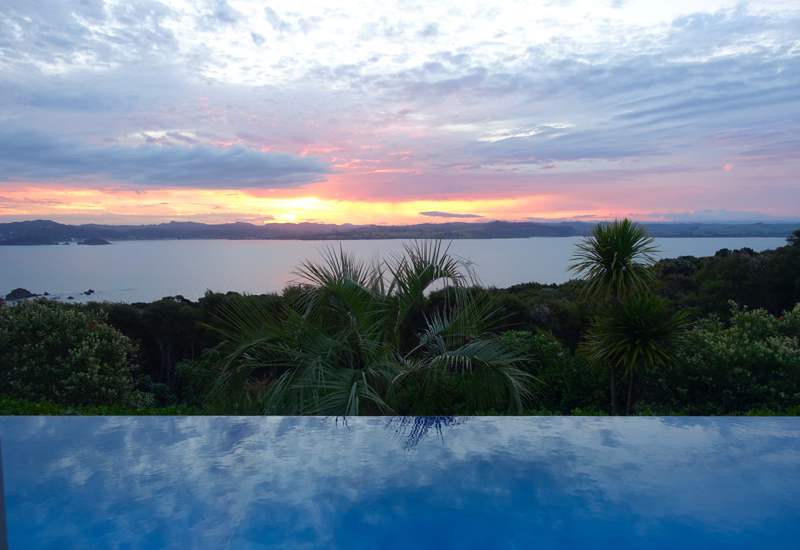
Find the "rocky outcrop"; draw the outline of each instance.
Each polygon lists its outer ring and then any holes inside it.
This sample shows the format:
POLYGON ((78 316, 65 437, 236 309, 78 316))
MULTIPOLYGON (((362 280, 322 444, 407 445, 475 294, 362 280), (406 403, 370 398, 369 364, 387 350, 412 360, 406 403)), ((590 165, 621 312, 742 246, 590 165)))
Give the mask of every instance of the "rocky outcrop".
POLYGON ((39 296, 38 294, 34 294, 26 289, 22 288, 16 288, 4 298, 9 301, 14 300, 25 299, 39 296))

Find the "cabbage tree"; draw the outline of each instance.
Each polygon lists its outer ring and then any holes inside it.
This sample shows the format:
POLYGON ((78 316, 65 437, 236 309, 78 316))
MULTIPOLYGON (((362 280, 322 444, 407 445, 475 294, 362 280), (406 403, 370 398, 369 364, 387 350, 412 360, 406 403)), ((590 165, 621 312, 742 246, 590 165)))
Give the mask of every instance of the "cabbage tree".
POLYGON ((658 250, 653 244, 655 239, 647 234, 647 228, 627 219, 619 221, 600 223, 590 230, 590 236, 576 245, 578 250, 572 257, 573 263, 568 269, 576 274, 583 282, 583 295, 588 298, 618 298, 628 295, 643 295, 658 286, 658 280, 654 268, 656 261, 655 255, 658 250))
POLYGON ((671 358, 671 349, 682 337, 687 325, 687 316, 684 312, 671 310, 665 306, 664 300, 648 295, 642 296, 627 296, 613 305, 607 315, 596 317, 586 335, 585 340, 581 345, 583 354, 592 361, 611 365, 615 369, 623 369, 629 377, 629 390, 626 414, 632 416, 635 402, 635 383, 637 370, 647 371, 658 364, 665 364, 666 359, 671 358))
MULTIPOLYGON (((578 275, 582 282, 582 294, 584 298, 598 298, 611 299, 613 305, 626 296, 642 296, 658 286, 658 279, 654 269, 657 249, 653 244, 655 240, 647 234, 646 228, 626 219, 600 223, 590 230, 590 236, 576 245, 578 250, 572 257, 573 263, 567 269, 578 275)), ((613 362, 609 364, 611 381, 612 407, 612 414, 616 415, 618 411, 617 364, 613 362)))

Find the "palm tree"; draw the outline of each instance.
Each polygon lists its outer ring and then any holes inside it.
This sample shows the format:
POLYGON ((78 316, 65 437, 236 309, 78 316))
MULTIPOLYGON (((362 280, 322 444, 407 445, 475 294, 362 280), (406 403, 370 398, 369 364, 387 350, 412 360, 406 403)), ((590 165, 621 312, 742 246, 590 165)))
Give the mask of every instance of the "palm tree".
MULTIPOLYGON (((611 299, 613 303, 627 296, 639 296, 645 294, 657 286, 658 280, 654 269, 656 249, 653 245, 654 239, 647 235, 646 228, 632 222, 626 218, 621 221, 599 223, 590 230, 590 236, 582 242, 577 244, 578 251, 571 259, 575 262, 567 269, 577 274, 583 282, 582 294, 584 298, 596 298, 611 299)), ((612 362, 610 368, 612 403, 612 416, 618 413, 617 364, 612 362)))
POLYGON ((260 412, 267 414, 313 414, 326 415, 441 414, 460 391, 469 412, 501 407, 511 413, 521 413, 524 403, 532 397, 533 378, 516 367, 527 358, 490 334, 496 311, 491 302, 469 289, 475 278, 466 265, 450 256, 440 241, 423 241, 405 245, 405 254, 383 261, 362 262, 340 249, 326 248, 322 263, 304 262, 296 272, 305 290, 291 307, 277 315, 248 300, 239 300, 222 312, 228 328, 221 330, 226 339, 216 390, 217 395, 235 398, 255 372, 268 372, 274 381, 260 402, 260 412), (445 307, 419 322, 417 309, 427 290, 436 284, 446 287, 445 307))
POLYGON ((632 415, 634 410, 636 373, 639 369, 647 371, 657 363, 664 364, 666 359, 670 358, 670 347, 680 339, 687 325, 687 314, 680 311, 673 311, 664 306, 664 300, 647 295, 637 297, 629 296, 613 305, 609 314, 595 319, 586 335, 586 340, 581 344, 583 353, 591 360, 612 365, 616 368, 623 368, 630 378, 626 415, 632 415))

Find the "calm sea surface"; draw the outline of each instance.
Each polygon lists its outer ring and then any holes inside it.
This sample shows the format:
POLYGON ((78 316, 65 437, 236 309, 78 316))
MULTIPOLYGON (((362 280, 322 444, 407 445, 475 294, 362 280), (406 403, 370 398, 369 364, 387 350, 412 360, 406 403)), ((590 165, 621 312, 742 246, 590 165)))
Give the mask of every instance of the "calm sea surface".
MULTIPOLYGON (((109 246, 58 246, 0 247, 0 296, 20 287, 39 294, 46 292, 61 299, 73 296, 78 301, 150 302, 168 296, 180 295, 196 301, 208 289, 223 292, 231 290, 258 294, 279 291, 297 277, 291 272, 304 260, 320 261, 323 248, 340 243, 316 241, 272 241, 176 240, 172 241, 122 241, 109 246), (96 291, 91 297, 80 294, 90 289, 96 291)), ((502 288, 525 282, 561 283, 571 279, 566 269, 581 237, 480 240, 456 240, 449 246, 452 253, 471 263, 482 284, 502 288)), ((783 238, 666 238, 655 241, 661 250, 660 257, 676 257, 681 255, 708 256, 723 248, 735 249, 745 247, 760 251, 786 245, 783 238)), ((403 241, 396 240, 343 241, 341 247, 366 260, 378 254, 382 259, 403 251, 403 241)))
POLYGON ((516 550, 616 550, 624 548, 656 550, 797 550, 800 537, 800 418, 584 417, 348 417, 66 417, 0 417, 9 547, 13 549, 183 550, 187 549, 248 550, 516 550))

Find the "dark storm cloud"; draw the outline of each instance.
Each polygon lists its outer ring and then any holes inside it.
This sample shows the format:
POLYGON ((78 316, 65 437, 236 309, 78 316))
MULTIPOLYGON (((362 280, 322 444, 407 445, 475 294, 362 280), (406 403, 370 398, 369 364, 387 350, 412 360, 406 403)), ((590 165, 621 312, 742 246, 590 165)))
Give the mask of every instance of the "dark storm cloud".
POLYGON ((65 181, 88 177, 110 179, 117 183, 147 186, 222 189, 255 188, 295 188, 310 183, 321 181, 330 170, 330 165, 313 158, 280 153, 266 153, 237 146, 223 148, 201 145, 192 147, 148 145, 125 147, 118 145, 99 147, 26 129, 0 130, 0 178, 6 180, 32 180, 65 181))

